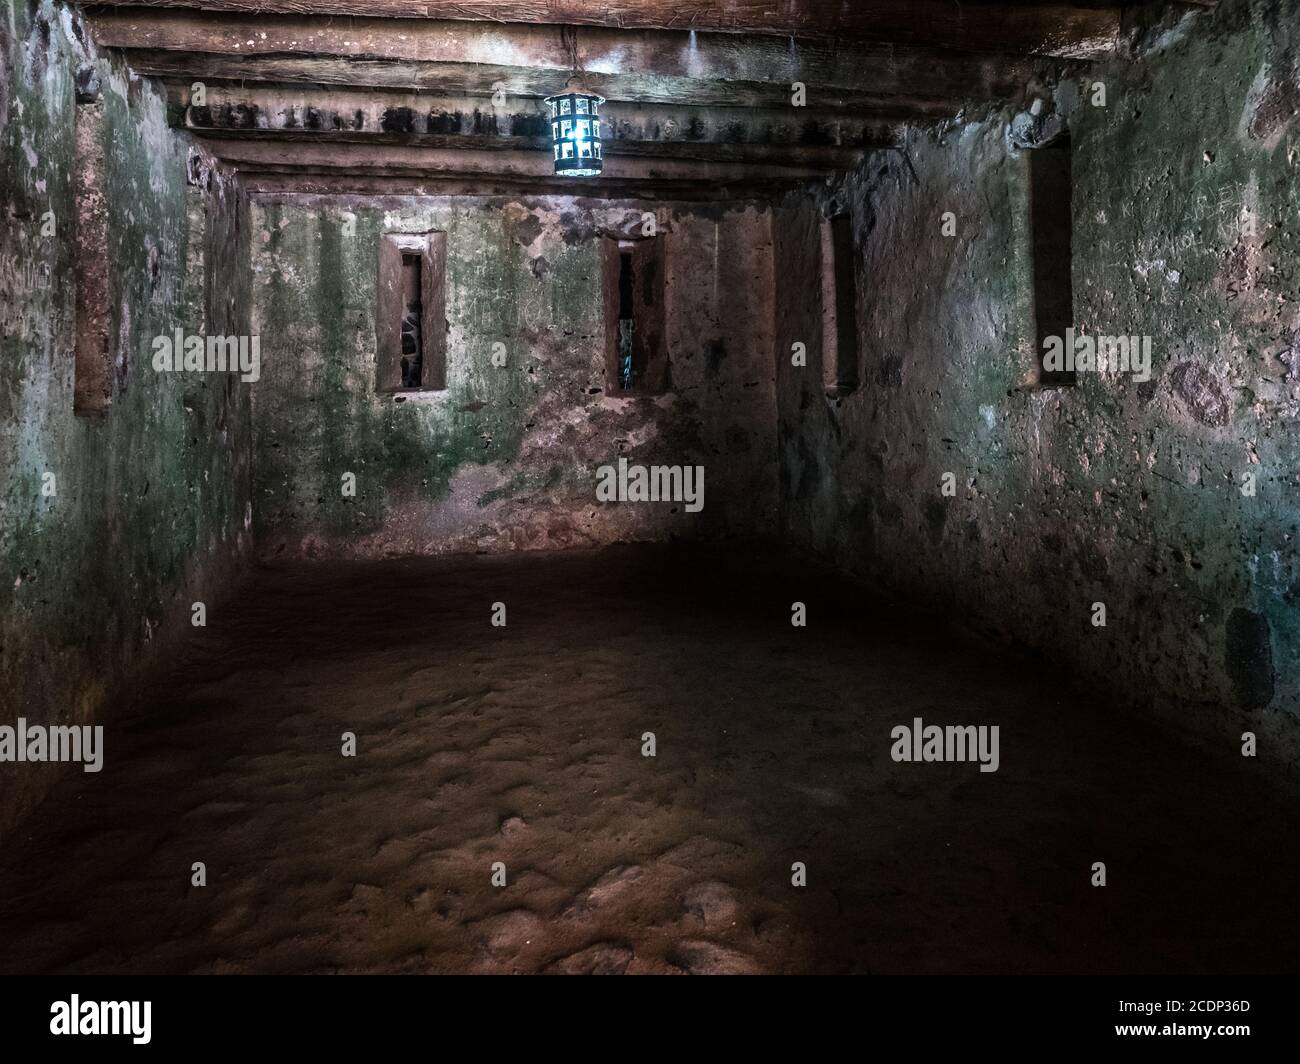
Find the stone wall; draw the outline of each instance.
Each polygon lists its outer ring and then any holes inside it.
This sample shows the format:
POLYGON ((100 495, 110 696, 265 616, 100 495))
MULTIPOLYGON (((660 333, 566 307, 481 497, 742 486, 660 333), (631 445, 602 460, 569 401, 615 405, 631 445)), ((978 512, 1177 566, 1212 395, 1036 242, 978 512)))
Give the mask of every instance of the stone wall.
MULTIPOLYGON (((163 100, 147 85, 93 54, 77 18, 59 3, 21 0, 0 11, 0 469, 0 722, 84 724, 93 720, 106 699, 188 626, 192 601, 211 605, 248 540, 250 432, 248 389, 226 374, 155 373, 151 363, 152 339, 159 335, 202 333, 208 324, 232 333, 247 333, 247 201, 236 184, 166 126, 163 100), (106 342, 107 409, 74 414, 76 336, 97 329, 106 342), (82 170, 86 189, 79 219, 75 172, 79 158, 93 161, 82 170), (93 268, 79 272, 88 310, 77 321, 78 260, 93 268), (77 252, 78 232, 88 249, 77 252)), ((0 764, 0 831, 41 795, 55 773, 48 765, 0 764)), ((112 727, 106 732, 106 762, 112 764, 112 727)))
MULTIPOLYGON (((778 382, 782 525, 791 539, 833 557, 845 570, 1043 655, 1118 706, 1144 706, 1217 743, 1239 743, 1243 729, 1261 733, 1261 755, 1300 766, 1300 567, 1296 547, 1300 510, 1300 67, 1300 29, 1281 4, 1226 2, 1218 11, 1150 30, 1138 43, 1141 54, 1062 81, 1038 116, 999 114, 908 136, 906 151, 878 154, 841 190, 855 227, 863 386, 848 398, 826 398, 815 362, 802 371, 781 358, 778 382), (1075 327, 1092 335, 1148 335, 1154 348, 1150 381, 1122 373, 1080 373, 1076 387, 1037 388, 1028 216, 1028 151, 1012 145, 1050 133, 1063 119, 1073 150, 1073 282, 1075 327), (1106 604, 1106 627, 1093 625, 1097 602, 1106 604), (944 235, 945 211, 956 221, 953 236, 944 235), (956 495, 941 491, 950 472, 956 495)), ((793 205, 774 218, 779 352, 800 339, 820 349, 814 207, 793 205)))
POLYGON ((665 265, 665 327, 671 384, 663 395, 628 398, 606 395, 602 269, 604 234, 644 234, 643 205, 602 205, 576 199, 374 198, 254 197, 253 263, 256 312, 264 359, 263 379, 254 388, 257 549, 264 553, 370 556, 567 547, 678 535, 724 536, 772 530, 776 507, 769 215, 752 207, 659 207, 654 222, 665 265), (447 389, 422 393, 376 394, 375 371, 378 246, 383 233, 432 231, 447 233, 447 389), (641 465, 704 465, 704 508, 689 514, 681 505, 602 503, 595 498, 597 469, 622 457, 641 465), (342 491, 346 473, 355 474, 356 495, 342 491))

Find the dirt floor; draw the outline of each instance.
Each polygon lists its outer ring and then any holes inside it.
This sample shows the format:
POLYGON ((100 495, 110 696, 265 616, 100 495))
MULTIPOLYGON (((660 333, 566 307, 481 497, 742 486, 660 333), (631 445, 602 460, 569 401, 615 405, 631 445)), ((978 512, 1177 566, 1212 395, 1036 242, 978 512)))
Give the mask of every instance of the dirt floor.
POLYGON ((107 717, 105 769, 96 775, 72 771, 0 854, 0 969, 9 972, 969 972, 1280 971, 1300 968, 1295 902, 1300 874, 1296 803, 1256 780, 1267 768, 1230 747, 1210 755, 1064 687, 1051 673, 963 641, 767 555, 734 560, 667 547, 621 547, 587 553, 264 567, 189 640, 174 669, 107 717), (929 724, 999 724, 1001 769, 982 775, 974 764, 897 764, 890 759, 890 729, 919 715, 929 724), (791 627, 790 603, 807 602, 809 627, 791 627), (1092 862, 1106 862, 1108 886, 1090 886, 1092 862), (343 732, 356 732, 357 757, 340 756, 343 732), (507 627, 488 624, 496 601, 507 604, 507 627), (206 863, 207 886, 191 886, 193 862, 206 863), (807 886, 791 885, 792 863, 806 863, 807 886), (657 757, 642 757, 644 732, 655 732, 657 757), (505 863, 507 886, 492 886, 493 862, 505 863))

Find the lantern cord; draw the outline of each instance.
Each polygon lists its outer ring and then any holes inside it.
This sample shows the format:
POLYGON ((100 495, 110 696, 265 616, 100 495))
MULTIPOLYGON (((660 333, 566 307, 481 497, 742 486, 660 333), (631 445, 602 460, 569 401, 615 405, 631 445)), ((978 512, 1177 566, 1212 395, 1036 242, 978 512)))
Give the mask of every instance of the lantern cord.
POLYGON ((571 69, 570 84, 584 80, 585 74, 579 56, 577 37, 577 27, 568 25, 561 25, 560 29, 561 43, 569 58, 571 69))

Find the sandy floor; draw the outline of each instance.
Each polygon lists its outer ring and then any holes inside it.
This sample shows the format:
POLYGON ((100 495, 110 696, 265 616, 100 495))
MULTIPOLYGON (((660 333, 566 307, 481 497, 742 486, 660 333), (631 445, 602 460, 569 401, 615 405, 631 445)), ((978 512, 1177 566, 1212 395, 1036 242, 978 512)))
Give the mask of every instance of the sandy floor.
POLYGON ((595 553, 265 568, 191 640, 172 673, 108 718, 106 767, 98 776, 73 772, 0 857, 0 971, 325 972, 1265 971, 1300 968, 1295 902, 1300 875, 1296 806, 1251 779, 1263 769, 1230 749, 1212 757, 1134 723, 1026 666, 838 592, 833 583, 763 564, 758 582, 718 557, 630 546, 595 553), (894 764, 889 729, 918 715, 928 722, 1000 724, 1001 771, 981 775, 973 764, 894 764), (809 603, 809 628, 789 625, 791 600, 809 603), (1110 885, 1090 887, 1090 865, 1105 860, 1110 885), (488 625, 492 602, 507 603, 508 627, 488 625), (358 734, 358 757, 340 756, 342 732, 358 734), (190 886, 192 862, 206 862, 208 886, 190 886), (807 863, 808 886, 790 885, 794 861, 807 863), (656 733, 658 757, 641 757, 644 731, 656 733), (508 886, 490 883, 496 861, 506 865, 508 886))

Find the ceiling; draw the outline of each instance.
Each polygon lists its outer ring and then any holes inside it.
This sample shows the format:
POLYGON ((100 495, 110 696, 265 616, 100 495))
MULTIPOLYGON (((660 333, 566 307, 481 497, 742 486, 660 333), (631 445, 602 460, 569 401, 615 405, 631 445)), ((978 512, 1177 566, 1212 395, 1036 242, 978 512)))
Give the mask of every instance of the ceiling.
POLYGON ((583 195, 717 198, 755 196, 826 178, 853 166, 865 151, 894 144, 901 125, 950 118, 974 105, 1018 101, 1037 90, 1063 60, 1087 62, 1111 56, 1123 31, 1123 12, 1116 4, 1022 0, 632 0, 420 0, 138 0, 133 4, 83 5, 99 47, 120 51, 133 71, 162 80, 172 119, 241 171, 253 191, 580 191, 583 195), (604 109, 605 174, 599 179, 553 178, 543 97, 565 86, 575 54, 587 83, 609 101, 604 109), (792 105, 794 83, 804 85, 803 107, 792 105))

